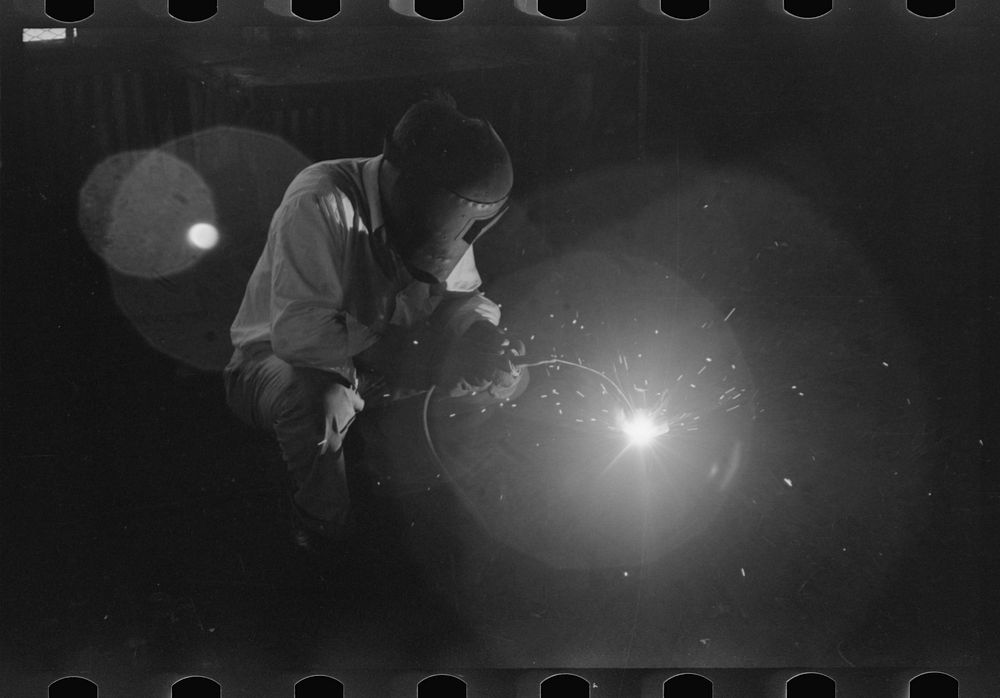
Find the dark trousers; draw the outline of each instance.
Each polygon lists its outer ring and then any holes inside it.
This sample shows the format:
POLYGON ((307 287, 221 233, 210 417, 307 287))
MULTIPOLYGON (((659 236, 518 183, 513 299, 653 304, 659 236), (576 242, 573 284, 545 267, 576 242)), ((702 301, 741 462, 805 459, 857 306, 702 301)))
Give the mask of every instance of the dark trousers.
MULTIPOLYGON (((274 432, 291 477, 294 502, 308 515, 324 521, 343 523, 350 510, 350 498, 347 484, 343 442, 346 431, 324 450, 319 446, 324 437, 325 395, 336 382, 329 372, 290 365, 273 354, 267 342, 237 350, 224 372, 225 391, 228 405, 235 415, 253 428, 274 432)), ((360 374, 358 388, 366 402, 366 409, 384 406, 401 395, 384 396, 388 389, 370 390, 377 381, 371 374, 360 374)), ((448 398, 436 407, 441 410, 478 408, 498 402, 498 398, 484 393, 448 398)), ((503 399, 517 397, 527 385, 527 371, 523 378, 503 399)))

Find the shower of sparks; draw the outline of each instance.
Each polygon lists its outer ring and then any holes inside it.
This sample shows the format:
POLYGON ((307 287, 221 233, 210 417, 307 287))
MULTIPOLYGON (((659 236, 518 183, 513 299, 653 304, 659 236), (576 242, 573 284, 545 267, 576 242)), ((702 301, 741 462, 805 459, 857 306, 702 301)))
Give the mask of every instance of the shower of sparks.
MULTIPOLYGON (((737 383, 737 366, 719 356, 700 355, 698 364, 683 367, 683 372, 662 374, 674 362, 662 363, 663 356, 639 339, 612 350, 610 366, 595 366, 574 351, 561 351, 554 336, 545 346, 537 346, 527 354, 547 357, 523 366, 539 366, 547 379, 557 381, 557 386, 547 385, 534 396, 557 420, 568 428, 598 436, 603 434, 620 441, 617 453, 603 469, 607 473, 628 453, 643 454, 641 460, 644 468, 663 464, 678 447, 684 452, 687 437, 698 434, 704 417, 715 410, 728 414, 743 405, 747 391, 737 383), (601 379, 597 384, 587 381, 587 375, 601 379), (697 374, 697 383, 690 381, 697 374)), ((578 310, 567 307, 566 312, 547 313, 550 327, 558 328, 557 335, 592 336, 591 332, 583 332, 585 324, 595 328, 609 325, 603 321, 588 318, 578 310)), ((654 325, 647 336, 655 342, 672 332, 654 325)), ((552 431, 546 439, 556 441, 561 438, 559 431, 552 431)), ((525 332, 533 343, 544 335, 525 332)), ((723 321, 728 320, 737 309, 731 308, 723 321)), ((706 462, 706 474, 711 464, 706 462)))
MULTIPOLYGON (((690 412, 669 414, 671 389, 657 391, 649 387, 649 378, 640 378, 641 386, 635 383, 629 371, 627 355, 618 352, 617 360, 612 366, 611 374, 589 367, 579 360, 575 362, 559 358, 553 358, 530 364, 557 370, 566 365, 600 377, 600 394, 588 394, 573 387, 562 396, 555 387, 539 395, 539 400, 557 396, 560 401, 553 403, 560 417, 568 413, 576 424, 596 423, 625 437, 626 445, 620 456, 633 447, 640 448, 648 446, 661 437, 678 432, 695 432, 699 430, 698 421, 703 415, 690 412), (601 406, 598 416, 591 416, 595 398, 605 399, 611 397, 619 406, 613 411, 601 406)), ((732 387, 718 395, 716 407, 730 411, 738 407, 745 391, 732 387)), ((711 358, 707 357, 701 373, 710 368, 711 358)), ((698 388, 693 384, 685 387, 698 388)))

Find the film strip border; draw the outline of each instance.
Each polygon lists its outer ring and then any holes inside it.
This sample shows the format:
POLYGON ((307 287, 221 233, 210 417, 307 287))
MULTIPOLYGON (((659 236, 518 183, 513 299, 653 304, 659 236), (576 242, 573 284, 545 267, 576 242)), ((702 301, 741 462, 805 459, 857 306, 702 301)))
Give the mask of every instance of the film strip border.
POLYGON ((995 1, 987 0, 769 0, 579 0, 344 0, 103 0, 11 0, 10 6, 16 19, 26 26, 67 25, 95 20, 103 24, 128 24, 152 21, 177 21, 189 23, 220 21, 249 24, 283 21, 294 23, 325 23, 349 25, 415 23, 520 24, 577 23, 600 24, 671 23, 697 20, 723 22, 782 18, 852 22, 898 17, 980 22, 997 18, 995 1))
MULTIPOLYGON (((12 682, 0 688, 12 695, 63 697, 112 695, 189 696, 264 695, 306 697, 319 696, 416 696, 420 698, 479 697, 579 697, 623 696, 677 698, 696 697, 797 698, 835 696, 842 698, 941 698, 997 695, 998 676, 980 668, 846 669, 811 671, 793 669, 723 670, 568 669, 564 670, 457 670, 446 673, 420 672, 338 672, 335 676, 220 672, 209 676, 163 674, 144 678, 138 684, 127 678, 40 675, 10 678, 12 682)), ((299 25, 321 22, 331 26, 414 25, 438 23, 548 25, 563 22, 598 24, 676 24, 685 22, 720 23, 815 20, 849 24, 871 20, 939 20, 936 24, 995 24, 1000 17, 1000 4, 993 0, 805 0, 561 0, 328 0, 311 2, 295 0, 9 0, 3 6, 7 21, 26 27, 65 27, 77 24, 122 25, 166 22, 299 25)))
MULTIPOLYGON (((160 675, 144 679, 140 685, 120 680, 103 682, 80 676, 68 676, 48 682, 48 698, 98 698, 105 689, 109 695, 141 695, 176 698, 203 698, 244 695, 288 696, 292 698, 349 698, 373 696, 392 698, 598 698, 602 696, 653 698, 958 698, 961 684, 963 697, 995 695, 974 670, 956 669, 950 672, 909 670, 830 670, 823 672, 784 670, 620 670, 580 669, 559 671, 477 670, 433 674, 410 672, 379 674, 349 673, 338 678, 319 674, 303 677, 281 674, 262 676, 250 674, 211 678, 199 675, 160 675)), ((44 695, 38 691, 47 684, 36 682, 32 688, 16 695, 44 695)))

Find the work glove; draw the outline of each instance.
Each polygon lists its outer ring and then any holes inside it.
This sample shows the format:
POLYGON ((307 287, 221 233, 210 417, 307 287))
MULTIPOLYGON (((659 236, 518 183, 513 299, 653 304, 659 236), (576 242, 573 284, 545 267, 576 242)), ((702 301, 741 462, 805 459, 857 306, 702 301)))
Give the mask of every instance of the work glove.
POLYGON ((337 383, 329 388, 324 395, 324 404, 325 422, 324 439, 318 444, 324 454, 329 450, 336 451, 340 449, 348 429, 356 416, 365 407, 365 402, 354 388, 337 383))
POLYGON ((526 353, 526 348, 522 341, 515 339, 508 339, 508 343, 505 347, 504 360, 496 369, 491 380, 490 392, 497 397, 505 397, 516 385, 520 379, 524 369, 515 363, 518 357, 523 357, 526 353))
POLYGON ((484 391, 496 385, 511 385, 516 382, 520 372, 512 360, 518 350, 523 354, 523 344, 513 345, 503 331, 487 321, 477 321, 455 342, 448 349, 446 358, 438 373, 437 384, 452 397, 484 391))

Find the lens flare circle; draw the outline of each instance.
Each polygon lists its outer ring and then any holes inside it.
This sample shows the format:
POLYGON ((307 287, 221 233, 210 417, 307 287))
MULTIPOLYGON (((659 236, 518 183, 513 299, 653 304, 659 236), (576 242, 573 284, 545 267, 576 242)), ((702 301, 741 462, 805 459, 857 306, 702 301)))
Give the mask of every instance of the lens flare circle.
POLYGON ((138 278, 153 279, 176 276, 193 268, 202 258, 201 250, 184 236, 196 223, 217 220, 213 190, 197 167, 179 156, 162 148, 151 150, 127 151, 110 156, 96 166, 81 189, 78 212, 81 229, 92 249, 116 272, 138 278))

